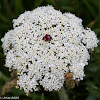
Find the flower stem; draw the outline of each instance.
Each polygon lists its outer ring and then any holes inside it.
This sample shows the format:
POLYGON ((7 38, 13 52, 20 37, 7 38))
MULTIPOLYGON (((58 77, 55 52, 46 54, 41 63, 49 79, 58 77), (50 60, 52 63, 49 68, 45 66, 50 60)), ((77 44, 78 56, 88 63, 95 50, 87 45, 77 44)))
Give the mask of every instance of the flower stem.
POLYGON ((67 95, 65 90, 63 86, 59 92, 58 92, 60 100, 68 100, 68 95, 67 95))
POLYGON ((44 100, 44 93, 42 93, 41 96, 41 100, 44 100))

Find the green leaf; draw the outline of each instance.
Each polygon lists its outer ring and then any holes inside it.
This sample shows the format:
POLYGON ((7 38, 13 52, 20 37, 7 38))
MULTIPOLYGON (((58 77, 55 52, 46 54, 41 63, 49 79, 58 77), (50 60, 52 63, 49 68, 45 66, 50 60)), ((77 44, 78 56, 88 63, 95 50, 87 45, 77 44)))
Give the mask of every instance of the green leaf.
POLYGON ((3 15, 1 13, 0 16, 0 20, 4 22, 9 22, 9 19, 3 15))
POLYGON ((69 6, 62 6, 62 9, 68 11, 73 11, 73 8, 69 6))
POLYGON ((38 0, 38 3, 37 0, 34 0, 34 8, 40 6, 43 1, 44 0, 38 0))
POLYGON ((100 0, 98 0, 99 2, 98 1, 98 5, 99 17, 99 22, 100 20, 100 0))
POLYGON ((8 81, 8 77, 6 76, 0 71, 0 81, 2 79, 6 81, 7 79, 8 81))
POLYGON ((0 4, 0 10, 1 8, 1 2, 0 4))
POLYGON ((93 17, 95 18, 96 14, 92 6, 88 1, 89 0, 82 0, 82 1, 90 12, 93 17))
POLYGON ((89 95, 86 100, 96 100, 96 99, 93 95, 89 95))
POLYGON ((15 0, 15 15, 17 16, 24 11, 22 0, 15 0))

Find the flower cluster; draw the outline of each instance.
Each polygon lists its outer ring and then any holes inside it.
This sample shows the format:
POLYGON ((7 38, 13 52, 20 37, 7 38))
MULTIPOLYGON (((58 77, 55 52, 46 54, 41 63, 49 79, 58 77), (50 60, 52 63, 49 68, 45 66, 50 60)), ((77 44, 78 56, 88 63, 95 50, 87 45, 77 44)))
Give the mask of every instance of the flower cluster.
POLYGON ((59 11, 55 10, 52 6, 42 6, 44 7, 39 7, 35 9, 32 11, 27 11, 19 16, 18 19, 14 19, 13 22, 13 29, 9 31, 5 34, 4 38, 1 39, 3 44, 2 46, 4 50, 4 54, 6 55, 6 62, 5 67, 7 67, 11 70, 13 69, 17 69, 17 73, 18 77, 17 84, 20 88, 23 88, 26 93, 27 93, 32 90, 37 91, 39 85, 43 86, 44 90, 50 90, 48 91, 56 90, 60 89, 63 86, 64 82, 64 74, 69 72, 73 74, 70 75, 73 75, 73 80, 79 80, 77 81, 83 80, 84 74, 84 66, 88 64, 88 59, 89 61, 90 57, 88 50, 98 46, 97 45, 98 41, 96 36, 95 33, 88 28, 86 30, 82 25, 82 20, 74 15, 74 14, 69 13, 65 13, 63 14, 59 11))

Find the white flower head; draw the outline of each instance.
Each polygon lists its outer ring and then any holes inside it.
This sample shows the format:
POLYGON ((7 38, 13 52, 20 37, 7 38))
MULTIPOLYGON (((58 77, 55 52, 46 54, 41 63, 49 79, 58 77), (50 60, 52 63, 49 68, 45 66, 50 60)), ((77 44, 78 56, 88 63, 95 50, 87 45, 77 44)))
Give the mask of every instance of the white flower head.
POLYGON ((19 16, 18 18, 13 20, 13 29, 9 31, 5 34, 4 38, 1 39, 3 44, 2 46, 4 50, 4 54, 6 55, 6 62, 5 67, 7 67, 11 69, 17 69, 17 74, 20 73, 18 77, 17 84, 21 88, 23 88, 26 93, 27 93, 32 90, 37 91, 38 89, 38 85, 42 85, 45 90, 53 91, 51 90, 57 90, 61 88, 63 86, 64 82, 64 74, 68 72, 72 73, 73 75, 73 80, 83 80, 84 76, 84 66, 88 64, 88 59, 89 61, 90 57, 88 50, 93 48, 97 46, 98 40, 94 32, 89 29, 89 28, 85 29, 82 25, 82 20, 74 15, 74 14, 69 13, 65 13, 63 14, 59 11, 55 10, 52 6, 42 6, 44 7, 39 7, 35 9, 32 11, 27 11, 19 16))

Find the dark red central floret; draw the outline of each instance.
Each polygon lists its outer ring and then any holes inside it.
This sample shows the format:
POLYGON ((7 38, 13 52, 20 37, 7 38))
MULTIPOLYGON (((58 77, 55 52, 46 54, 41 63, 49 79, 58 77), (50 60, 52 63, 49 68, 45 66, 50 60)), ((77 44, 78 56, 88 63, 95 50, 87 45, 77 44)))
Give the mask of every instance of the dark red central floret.
POLYGON ((46 34, 42 39, 42 40, 47 41, 51 41, 52 37, 50 35, 46 34))

